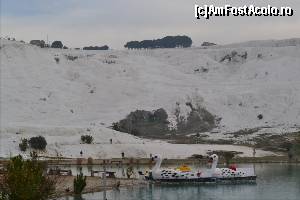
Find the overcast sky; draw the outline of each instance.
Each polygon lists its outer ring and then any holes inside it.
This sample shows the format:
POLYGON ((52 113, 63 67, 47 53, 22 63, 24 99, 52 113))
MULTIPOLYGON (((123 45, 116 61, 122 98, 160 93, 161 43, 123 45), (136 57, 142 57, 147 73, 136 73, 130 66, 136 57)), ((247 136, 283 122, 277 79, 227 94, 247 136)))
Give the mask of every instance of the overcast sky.
POLYGON ((163 37, 167 35, 187 35, 191 37, 193 41, 193 45, 198 46, 204 41, 215 42, 221 44, 231 43, 250 40, 267 39, 279 39, 300 37, 300 0, 197 0, 82 0, 1 0, 1 35, 14 37, 18 40, 24 40, 28 42, 32 39, 46 39, 48 34, 49 41, 60 40, 66 45, 70 47, 80 47, 90 45, 108 45, 113 48, 118 49, 122 48, 127 41, 133 40, 154 39, 163 37), (206 4, 225 5, 225 3, 233 5, 247 5, 252 4, 256 5, 289 6, 293 8, 295 12, 293 17, 215 17, 209 20, 197 20, 194 16, 194 4, 202 5, 206 4))

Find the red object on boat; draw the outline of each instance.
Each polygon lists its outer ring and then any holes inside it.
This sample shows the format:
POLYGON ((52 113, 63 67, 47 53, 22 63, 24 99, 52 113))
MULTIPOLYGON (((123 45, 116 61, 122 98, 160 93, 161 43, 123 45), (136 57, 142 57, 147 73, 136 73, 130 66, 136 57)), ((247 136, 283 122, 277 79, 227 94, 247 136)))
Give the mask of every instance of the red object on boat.
POLYGON ((233 164, 229 166, 230 169, 236 171, 237 168, 235 164, 233 164))
POLYGON ((201 172, 198 172, 197 175, 199 178, 201 176, 201 172))

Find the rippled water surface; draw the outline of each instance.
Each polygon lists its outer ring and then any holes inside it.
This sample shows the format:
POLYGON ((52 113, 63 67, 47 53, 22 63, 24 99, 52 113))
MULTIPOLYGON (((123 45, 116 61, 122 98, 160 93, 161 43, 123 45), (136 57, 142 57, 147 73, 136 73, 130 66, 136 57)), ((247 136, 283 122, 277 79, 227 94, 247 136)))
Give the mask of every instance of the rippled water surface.
MULTIPOLYGON (((258 176, 256 184, 224 185, 217 184, 211 185, 182 184, 170 185, 171 184, 163 185, 152 185, 136 187, 122 188, 119 190, 107 191, 107 200, 300 200, 300 165, 292 164, 291 165, 285 164, 256 164, 255 169, 258 176)), ((96 200, 103 199, 103 193, 99 192, 100 193, 87 194, 83 195, 81 199, 88 200, 96 200)), ((60 200, 76 200, 72 197, 65 197, 60 200)))

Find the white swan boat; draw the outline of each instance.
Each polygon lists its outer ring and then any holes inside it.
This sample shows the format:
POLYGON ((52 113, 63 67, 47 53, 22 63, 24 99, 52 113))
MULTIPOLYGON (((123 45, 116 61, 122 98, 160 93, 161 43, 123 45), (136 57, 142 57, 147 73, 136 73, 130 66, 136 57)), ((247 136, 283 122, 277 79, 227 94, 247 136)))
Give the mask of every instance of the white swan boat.
POLYGON ((213 163, 212 164, 210 171, 211 169, 211 176, 215 178, 220 181, 228 180, 232 181, 233 180, 238 180, 255 181, 257 176, 256 177, 254 169, 253 167, 249 168, 238 168, 234 167, 226 168, 217 168, 218 160, 218 156, 215 154, 214 154, 209 157, 209 162, 213 163))
POLYGON ((209 157, 209 160, 212 164, 211 168, 193 171, 191 170, 183 170, 179 168, 175 169, 165 169, 161 168, 162 158, 158 155, 153 157, 152 160, 155 161, 155 165, 150 172, 149 176, 146 176, 146 179, 161 182, 199 182, 206 183, 223 181, 230 180, 228 181, 241 180, 247 180, 251 181, 256 180, 256 176, 253 168, 217 168, 218 161, 218 157, 215 153, 209 157))
POLYGON ((148 178, 146 179, 162 182, 215 182, 215 178, 212 178, 211 173, 208 171, 203 170, 203 171, 199 170, 197 171, 187 170, 183 170, 179 168, 175 169, 171 169, 167 168, 163 169, 159 167, 161 167, 162 159, 161 157, 157 155, 152 158, 153 161, 155 161, 155 165, 152 169, 149 176, 145 178, 148 178))

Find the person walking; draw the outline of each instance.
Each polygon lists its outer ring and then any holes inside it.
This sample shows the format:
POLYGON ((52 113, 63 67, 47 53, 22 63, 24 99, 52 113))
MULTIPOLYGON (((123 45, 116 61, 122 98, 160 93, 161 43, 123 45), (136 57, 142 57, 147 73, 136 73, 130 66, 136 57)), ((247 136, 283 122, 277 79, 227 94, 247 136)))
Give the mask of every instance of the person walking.
POLYGON ((253 156, 254 158, 256 154, 256 150, 254 146, 253 148, 253 156))

